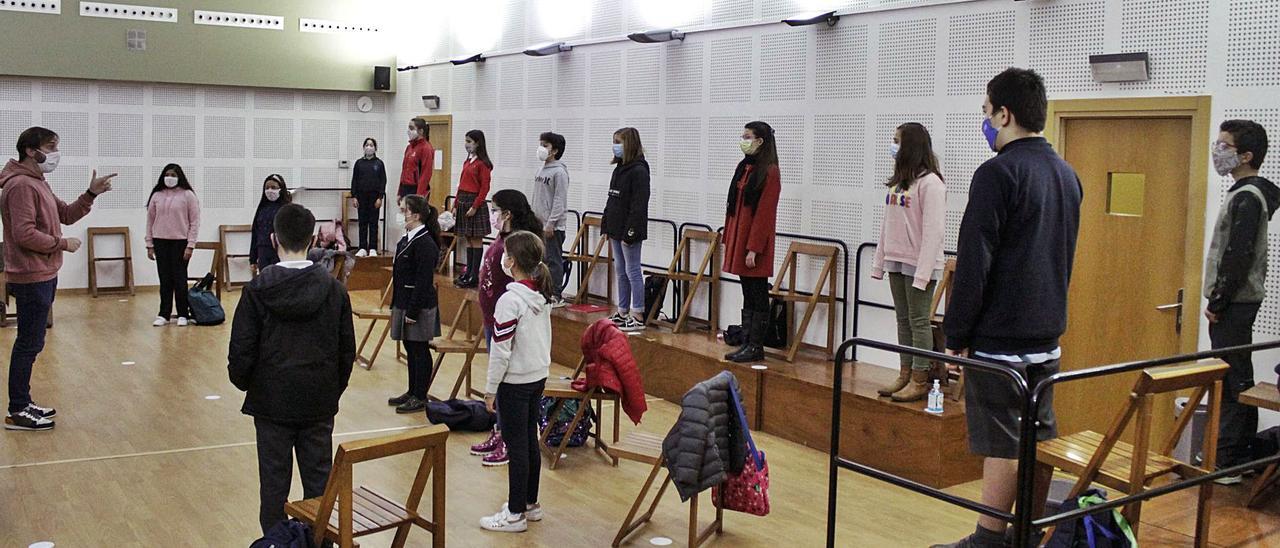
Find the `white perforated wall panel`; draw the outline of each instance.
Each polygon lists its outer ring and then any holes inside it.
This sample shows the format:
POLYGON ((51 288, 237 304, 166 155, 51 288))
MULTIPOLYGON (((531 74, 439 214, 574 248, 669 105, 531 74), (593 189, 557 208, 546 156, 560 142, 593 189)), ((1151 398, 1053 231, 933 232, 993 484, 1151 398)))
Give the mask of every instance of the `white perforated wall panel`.
POLYGON ((758 99, 765 101, 798 101, 806 98, 809 81, 807 60, 810 56, 810 35, 806 33, 788 32, 780 32, 761 36, 759 86, 758 99))
POLYGON ((585 142, 586 121, 580 118, 556 119, 554 125, 555 131, 564 136, 566 143, 562 159, 569 170, 571 178, 569 193, 570 208, 582 207, 584 194, 583 185, 572 184, 574 172, 583 174, 587 172, 585 164, 587 156, 586 148, 594 146, 605 146, 605 144, 600 144, 585 142))
POLYGON ((13 102, 26 102, 32 100, 33 85, 30 81, 8 78, 0 78, 0 101, 13 102))
POLYGON ((192 86, 157 85, 151 88, 151 101, 153 106, 161 106, 191 108, 199 108, 204 106, 204 95, 200 88, 192 86))
POLYGON ((844 99, 865 97, 867 92, 867 73, 869 50, 867 25, 841 24, 837 28, 817 33, 816 44, 815 94, 817 99, 844 99))
POLYGON ((664 145, 662 158, 663 162, 662 174, 667 177, 675 177, 695 179, 702 176, 703 156, 705 132, 702 118, 669 118, 666 120, 664 145))
POLYGON ((521 60, 509 61, 504 62, 500 65, 499 102, 498 106, 502 110, 518 110, 524 108, 525 76, 524 65, 521 60))
MULTIPOLYGON (((526 2, 519 0, 508 0, 503 4, 501 18, 502 30, 500 44, 500 49, 514 49, 526 46, 525 39, 526 30, 525 21, 531 16, 537 17, 532 11, 526 14, 526 2)), ((498 20, 492 23, 497 24, 498 20)))
POLYGON ((831 187, 837 187, 849 191, 856 189, 865 170, 865 151, 866 120, 865 115, 815 115, 812 133, 814 141, 822 144, 812 149, 812 174, 810 179, 813 184, 831 187))
POLYGON ((1228 7, 1226 82, 1231 87, 1266 86, 1280 85, 1280 57, 1273 53, 1280 50, 1280 3, 1273 0, 1230 0, 1228 7))
POLYGON ((947 94, 952 96, 985 95, 986 84, 993 76, 1006 68, 1014 65, 1014 40, 992 40, 992 29, 1006 29, 1015 27, 1015 13, 1012 9, 949 17, 947 69, 947 94))
POLYGON ((45 103, 90 103, 93 96, 93 88, 88 82, 73 80, 43 80, 40 85, 41 91, 41 100, 45 103))
POLYGON ((224 209, 238 209, 246 207, 256 207, 259 195, 259 181, 246 180, 246 171, 244 167, 236 166, 211 166, 203 169, 204 177, 196 186, 203 208, 224 209))
POLYGON ((32 114, 29 110, 0 110, 0 134, 5 135, 14 136, 15 143, 18 135, 25 130, 33 125, 32 114))
POLYGON ((1122 84, 1123 88, 1194 92, 1205 88, 1208 36, 1209 0, 1123 0, 1123 10, 1121 44, 1123 51, 1145 51, 1151 54, 1151 80, 1146 82, 1122 84))
POLYGON ((83 165, 76 164, 66 165, 60 164, 57 170, 45 176, 56 196, 65 202, 71 203, 86 189, 86 182, 90 179, 93 169, 83 165))
MULTIPOLYGON (((316 93, 311 93, 299 93, 297 98, 300 109, 304 111, 317 112, 337 112, 341 109, 342 97, 336 94, 316 93)), ((375 95, 370 98, 376 97, 375 103, 386 104, 382 95, 375 95)), ((350 103, 354 108, 354 101, 356 96, 352 96, 350 103)))
POLYGON ((561 107, 577 107, 585 104, 587 98, 586 89, 588 60, 586 55, 575 55, 571 53, 555 56, 555 93, 557 105, 561 107))
MULTIPOLYGON (((93 146, 95 142, 86 133, 91 127, 92 116, 86 112, 65 112, 55 111, 41 113, 40 125, 54 131, 59 135, 59 150, 63 156, 94 156, 93 146)), ((31 124, 28 124, 10 135, 16 136, 31 124)))
POLYGON ((625 51, 625 80, 627 105, 658 105, 661 73, 661 50, 657 48, 630 48, 625 51))
POLYGON ((100 174, 107 173, 115 173, 119 174, 112 181, 112 191, 103 194, 95 199, 94 208, 111 209, 126 209, 139 211, 145 202, 155 180, 149 178, 142 166, 134 165, 102 165, 97 167, 100 174))
POLYGON ((246 124, 245 119, 240 117, 216 116, 206 116, 203 121, 204 131, 204 157, 209 158, 244 158, 246 149, 245 142, 246 124))
POLYGON ((489 111, 497 109, 500 80, 499 67, 482 65, 477 67, 474 85, 475 111, 489 111))
POLYGON ((144 100, 144 88, 141 84, 112 82, 99 84, 98 89, 98 100, 99 104, 126 105, 142 105, 144 100))
POLYGON ((356 158, 363 154, 363 143, 365 138, 372 137, 378 142, 378 155, 383 159, 384 163, 394 163, 396 159, 391 159, 387 156, 392 146, 387 140, 386 122, 379 120, 350 120, 345 122, 346 126, 346 141, 344 147, 335 157, 346 159, 347 157, 356 158))
POLYGON ((622 60, 621 51, 597 51, 589 53, 589 60, 590 104, 594 107, 604 107, 617 106, 621 104, 622 79, 621 74, 622 60))
POLYGON ((532 165, 534 149, 537 144, 537 137, 533 134, 534 128, 526 128, 525 121, 518 119, 504 119, 499 122, 499 135, 486 135, 490 149, 490 155, 495 167, 495 175, 511 176, 520 178, 533 176, 526 167, 532 165))
POLYGON ((688 222, 708 224, 715 228, 721 224, 717 219, 722 221, 724 208, 723 204, 706 205, 704 201, 704 195, 699 191, 669 188, 662 191, 661 204, 663 212, 663 217, 674 221, 678 224, 688 222))
MULTIPOLYGON (((588 120, 586 139, 586 157, 588 161, 587 170, 592 173, 611 174, 614 166, 610 163, 613 159, 612 148, 604 145, 612 142, 612 134, 622 127, 619 119, 613 118, 597 119, 588 120)), ((661 146, 656 138, 641 134, 641 143, 648 149, 661 146)))
POLYGON ((1035 6, 1030 8, 1029 65, 1036 68, 1045 80, 1046 87, 1050 93, 1098 91, 1102 87, 1093 81, 1088 61, 1090 55, 1106 53, 1104 46, 1106 22, 1106 3, 1101 0, 1083 2, 1066 2, 1035 6))
POLYGON ((472 111, 475 103, 475 85, 476 71, 485 69, 479 68, 474 63, 459 67, 451 73, 452 80, 451 91, 451 96, 453 100, 452 107, 455 111, 472 111))
POLYGON ((748 102, 754 97, 756 76, 755 61, 755 38, 732 38, 712 41, 710 45, 710 102, 715 103, 729 103, 748 102))
POLYGON ((592 0, 592 11, 589 23, 590 27, 589 35, 593 38, 608 37, 621 35, 624 31, 623 27, 625 4, 614 0, 592 0))
POLYGON ((711 0, 711 19, 713 24, 733 23, 749 21, 755 19, 755 6, 756 2, 753 0, 711 0))
POLYGON ((332 119, 303 119, 301 123, 301 159, 308 160, 321 160, 335 158, 342 156, 339 152, 341 135, 340 131, 341 121, 332 119))
POLYGON ((525 86, 526 96, 525 107, 532 109, 544 109, 555 104, 553 96, 553 76, 555 59, 543 57, 526 60, 526 82, 525 86))
POLYGON ((878 96, 883 97, 926 97, 935 95, 937 76, 937 38, 937 21, 933 19, 922 19, 884 23, 879 29, 880 40, 878 45, 877 66, 878 96))
POLYGON ((204 89, 205 108, 245 109, 247 105, 247 94, 246 90, 235 88, 225 88, 213 87, 204 89))
POLYGON ((260 159, 291 159, 295 157, 294 150, 295 120, 284 118, 256 118, 254 122, 253 157, 260 159))
POLYGON ((994 156, 980 132, 983 116, 976 110, 970 113, 947 113, 945 117, 945 128, 943 133, 936 132, 938 128, 930 128, 936 152, 941 155, 941 166, 949 194, 954 195, 967 193, 974 170, 984 162, 994 156))
POLYGON ((713 116, 708 119, 708 127, 706 143, 707 175, 710 189, 723 194, 734 174, 734 170, 744 156, 738 147, 744 124, 749 121, 740 116, 713 116))
POLYGON ((288 91, 266 90, 258 90, 253 93, 253 98, 254 108, 258 110, 289 111, 296 109, 295 100, 295 93, 288 91))
POLYGON ((685 44, 680 47, 676 47, 668 50, 665 66, 666 92, 666 104, 701 104, 704 100, 705 63, 704 62, 705 48, 703 44, 685 44))
POLYGON ((156 114, 151 117, 152 124, 151 135, 151 156, 158 159, 175 158, 193 158, 197 156, 198 118, 193 115, 174 115, 156 114))
POLYGON ((98 117, 98 156, 113 157, 139 158, 143 156, 143 139, 144 117, 139 114, 120 114, 100 113, 98 117))
POLYGON ((810 141, 810 134, 808 130, 806 117, 799 115, 769 117, 768 122, 774 130, 784 191, 784 195, 797 185, 802 185, 808 180, 807 176, 808 152, 811 148, 810 141))

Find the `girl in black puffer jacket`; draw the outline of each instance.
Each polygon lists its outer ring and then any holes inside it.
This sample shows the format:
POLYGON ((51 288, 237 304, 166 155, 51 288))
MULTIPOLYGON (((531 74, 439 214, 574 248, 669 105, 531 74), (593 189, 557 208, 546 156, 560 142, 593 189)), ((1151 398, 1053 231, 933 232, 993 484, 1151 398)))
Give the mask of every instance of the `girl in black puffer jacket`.
POLYGON ((626 126, 613 134, 614 170, 610 184, 609 195, 602 221, 602 231, 610 240, 618 287, 618 311, 611 319, 624 331, 639 331, 644 329, 645 313, 644 282, 641 270, 642 243, 647 237, 648 207, 650 192, 650 169, 646 161, 638 130, 626 126))

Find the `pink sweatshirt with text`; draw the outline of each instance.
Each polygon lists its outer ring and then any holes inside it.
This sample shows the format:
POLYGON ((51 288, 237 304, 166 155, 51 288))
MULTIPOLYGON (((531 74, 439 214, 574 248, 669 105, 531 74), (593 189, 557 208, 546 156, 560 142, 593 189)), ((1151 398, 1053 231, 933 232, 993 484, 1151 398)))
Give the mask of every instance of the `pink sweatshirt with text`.
POLYGON ((943 249, 946 212, 946 192, 943 180, 937 174, 929 173, 917 179, 908 189, 900 191, 896 186, 887 192, 884 216, 871 274, 874 279, 883 278, 885 261, 899 262, 916 267, 912 286, 923 291, 930 283, 934 271, 945 267, 945 258, 943 249))

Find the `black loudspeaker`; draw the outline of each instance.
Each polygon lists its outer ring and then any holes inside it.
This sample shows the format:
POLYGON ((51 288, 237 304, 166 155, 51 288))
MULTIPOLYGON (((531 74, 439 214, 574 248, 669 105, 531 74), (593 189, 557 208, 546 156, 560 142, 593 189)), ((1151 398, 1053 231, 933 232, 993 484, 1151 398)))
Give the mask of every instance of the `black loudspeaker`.
POLYGON ((387 66, 374 66, 373 90, 390 90, 391 84, 391 69, 387 66))

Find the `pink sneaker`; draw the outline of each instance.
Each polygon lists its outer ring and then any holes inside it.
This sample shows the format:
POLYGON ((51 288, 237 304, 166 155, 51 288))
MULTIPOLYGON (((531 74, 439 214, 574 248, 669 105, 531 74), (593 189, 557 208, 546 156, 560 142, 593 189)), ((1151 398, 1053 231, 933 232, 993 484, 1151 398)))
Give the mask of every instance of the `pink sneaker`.
POLYGON ((490 437, 485 441, 481 443, 470 446, 470 455, 485 456, 491 454, 501 442, 501 434, 496 427, 492 429, 490 437))
POLYGON ((508 455, 506 446, 499 435, 498 441, 493 451, 482 459, 483 466, 502 466, 508 464, 508 455))

